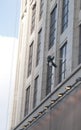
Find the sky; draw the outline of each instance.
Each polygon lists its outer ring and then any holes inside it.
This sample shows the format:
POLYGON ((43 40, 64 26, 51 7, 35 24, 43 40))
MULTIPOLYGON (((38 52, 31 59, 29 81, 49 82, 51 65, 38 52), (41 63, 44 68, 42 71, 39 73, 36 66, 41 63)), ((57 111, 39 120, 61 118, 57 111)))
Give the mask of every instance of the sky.
POLYGON ((20 9, 20 1, 22 0, 1 0, 0 3, 0 130, 7 130, 9 114, 10 112, 10 105, 9 103, 13 94, 14 87, 15 81, 16 65, 17 61, 18 45, 18 37, 19 25, 20 9))
POLYGON ((20 1, 22 0, 1 0, 0 3, 0 35, 11 37, 17 37, 18 35, 18 29, 19 15, 20 11, 19 13, 20 7, 20 1))
POLYGON ((0 38, 0 130, 7 130, 7 125, 10 112, 9 104, 10 98, 12 95, 13 90, 15 81, 15 77, 16 63, 17 54, 18 40, 15 38, 3 37, 5 38, 1 37, 0 38), (6 40, 6 44, 5 42, 6 40))

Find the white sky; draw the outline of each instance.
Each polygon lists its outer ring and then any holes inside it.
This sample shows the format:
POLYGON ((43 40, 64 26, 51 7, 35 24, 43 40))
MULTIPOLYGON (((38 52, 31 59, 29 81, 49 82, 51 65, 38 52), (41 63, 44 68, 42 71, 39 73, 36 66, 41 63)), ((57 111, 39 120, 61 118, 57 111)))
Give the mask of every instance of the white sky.
POLYGON ((0 36, 0 130, 7 130, 7 123, 10 110, 9 112, 9 105, 10 95, 10 93, 12 97, 12 93, 10 92, 13 92, 14 83, 15 77, 16 65, 17 51, 18 47, 17 49, 18 45, 18 40, 15 38, 4 37, 0 36))
POLYGON ((7 125, 10 111, 11 105, 13 104, 9 104, 9 100, 11 103, 12 97, 10 100, 10 96, 14 95, 13 94, 14 85, 15 77, 16 62, 17 54, 18 40, 16 39, 18 37, 19 27, 20 8, 21 0, 1 0, 0 3, 0 130, 7 130, 7 125), (13 38, 14 36, 15 38, 13 38), (10 107, 8 107, 9 105, 10 107))

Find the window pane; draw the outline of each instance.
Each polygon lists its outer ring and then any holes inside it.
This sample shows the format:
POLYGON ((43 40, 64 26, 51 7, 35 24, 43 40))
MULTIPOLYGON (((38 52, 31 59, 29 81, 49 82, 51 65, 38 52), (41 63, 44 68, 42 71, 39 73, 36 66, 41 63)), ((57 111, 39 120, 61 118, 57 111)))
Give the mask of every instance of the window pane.
POLYGON ((67 43, 65 43, 63 47, 62 47, 60 51, 61 55, 60 53, 61 58, 60 65, 60 82, 64 80, 66 76, 66 49, 67 43))
POLYGON ((27 0, 25 0, 25 5, 27 5, 27 0))
POLYGON ((28 69, 28 77, 31 73, 32 69, 32 61, 33 49, 33 41, 31 45, 30 44, 29 52, 29 56, 28 69))
POLYGON ((36 9, 36 4, 35 4, 32 10, 32 17, 31 30, 31 34, 33 32, 35 25, 35 21, 36 9))
POLYGON ((40 17, 39 18, 41 19, 43 12, 44 0, 40 0, 40 17))
POLYGON ((25 110, 24 115, 25 117, 28 113, 29 109, 29 102, 30 90, 30 86, 29 86, 26 91, 26 95, 25 104, 25 110))
POLYGON ((47 68, 47 82, 46 91, 46 95, 48 95, 51 91, 52 79, 52 65, 48 65, 47 68))
POLYGON ((37 104, 37 95, 38 83, 39 76, 37 76, 35 80, 34 87, 34 96, 33 100, 34 98, 33 103, 33 109, 37 104))
POLYGON ((81 62, 81 26, 80 24, 79 31, 79 65, 81 62))
POLYGON ((56 11, 57 5, 52 12, 51 14, 50 21, 50 29, 49 42, 49 49, 54 45, 55 39, 56 35, 55 37, 56 33, 56 11))
POLYGON ((41 42, 41 39, 42 29, 41 29, 38 34, 38 38, 37 51, 37 55, 36 62, 36 66, 39 64, 40 56, 41 42))
POLYGON ((63 0, 63 4, 62 17, 62 32, 67 28, 68 24, 68 12, 69 4, 69 0, 63 0))

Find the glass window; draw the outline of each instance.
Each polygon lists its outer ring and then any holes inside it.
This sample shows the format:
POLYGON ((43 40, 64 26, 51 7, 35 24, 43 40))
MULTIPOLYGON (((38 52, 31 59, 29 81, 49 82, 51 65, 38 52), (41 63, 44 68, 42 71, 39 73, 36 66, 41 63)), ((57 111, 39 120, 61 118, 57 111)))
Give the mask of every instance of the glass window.
POLYGON ((29 56, 28 69, 28 77, 31 73, 32 69, 32 62, 33 50, 33 41, 31 45, 30 44, 29 52, 29 56))
POLYGON ((49 49, 53 46, 55 41, 56 35, 56 13, 57 5, 52 12, 50 18, 50 29, 49 42, 49 49))
POLYGON ((43 12, 44 0, 40 0, 40 17, 39 18, 41 19, 43 12))
POLYGON ((38 83, 39 76, 37 76, 35 80, 34 87, 34 91, 33 104, 33 109, 37 104, 37 95, 38 83))
POLYGON ((52 79, 52 65, 49 65, 48 63, 47 70, 47 82, 46 91, 46 95, 48 95, 51 91, 52 79))
POLYGON ((32 17, 31 30, 31 34, 33 31, 35 26, 35 22, 36 10, 36 3, 33 7, 32 12, 32 17))
POLYGON ((26 95, 25 104, 25 108, 24 115, 25 117, 28 113, 29 109, 29 102, 30 90, 30 85, 26 90, 26 95))
POLYGON ((25 0, 25 5, 27 5, 27 0, 25 0))
POLYGON ((38 34, 38 39, 37 50, 37 54, 36 63, 36 67, 38 64, 40 59, 40 55, 41 43, 41 37, 42 29, 41 29, 38 34))
POLYGON ((69 0, 63 0, 63 4, 62 17, 62 31, 63 33, 66 28, 67 28, 68 24, 68 12, 69 4, 69 0))
POLYGON ((66 46, 67 48, 67 44, 66 42, 62 48, 61 47, 60 53, 61 51, 60 56, 61 60, 60 61, 60 82, 64 80, 66 76, 66 48, 67 50, 66 46))
POLYGON ((79 65, 81 62, 81 26, 80 24, 79 31, 79 65))

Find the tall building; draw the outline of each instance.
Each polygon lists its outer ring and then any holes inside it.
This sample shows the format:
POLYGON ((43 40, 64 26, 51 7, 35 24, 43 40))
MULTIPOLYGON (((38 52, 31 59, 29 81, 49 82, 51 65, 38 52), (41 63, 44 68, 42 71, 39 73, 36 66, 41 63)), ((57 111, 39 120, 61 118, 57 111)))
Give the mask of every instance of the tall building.
POLYGON ((69 130, 81 130, 81 122, 80 124, 81 118, 81 0, 22 0, 21 5, 22 6, 21 11, 20 23, 19 44, 18 58, 16 76, 15 91, 12 116, 11 125, 11 130, 64 130, 62 129, 69 130))

